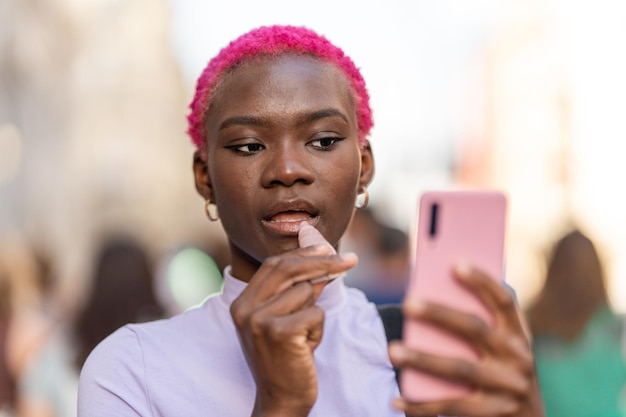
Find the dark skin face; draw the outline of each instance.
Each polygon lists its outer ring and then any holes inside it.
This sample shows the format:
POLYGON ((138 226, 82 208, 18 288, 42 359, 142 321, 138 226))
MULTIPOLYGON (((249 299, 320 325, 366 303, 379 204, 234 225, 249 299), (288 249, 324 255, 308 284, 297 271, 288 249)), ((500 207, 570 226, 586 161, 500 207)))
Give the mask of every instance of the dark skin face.
POLYGON ((331 64, 307 57, 283 56, 278 58, 268 58, 243 65, 224 78, 214 98, 207 122, 207 152, 204 160, 199 152, 194 157, 195 185, 202 196, 217 204, 221 220, 229 240, 233 276, 245 281, 249 280, 265 259, 298 248, 297 232, 302 219, 313 224, 333 246, 337 246, 353 215, 356 196, 371 180, 375 168, 369 144, 361 148, 358 143, 355 107, 347 79, 340 71, 331 64))

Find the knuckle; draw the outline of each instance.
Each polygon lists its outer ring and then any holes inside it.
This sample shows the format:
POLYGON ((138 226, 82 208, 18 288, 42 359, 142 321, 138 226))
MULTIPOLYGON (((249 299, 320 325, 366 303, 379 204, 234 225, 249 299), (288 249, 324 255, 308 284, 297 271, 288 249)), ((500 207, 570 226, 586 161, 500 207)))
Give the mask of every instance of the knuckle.
POLYGON ((458 409, 457 405, 454 403, 447 403, 442 405, 440 413, 443 415, 448 416, 452 416, 457 415, 459 410, 458 409))
POLYGON ((315 301, 316 301, 315 296, 315 291, 313 286, 310 282, 306 281, 305 281, 302 286, 305 293, 306 299, 307 304, 314 305, 315 301))
POLYGON ((248 315, 241 302, 235 300, 230 307, 230 314, 234 322, 237 327, 242 327, 246 321, 248 315))
POLYGON ((454 373, 464 381, 469 382, 475 382, 477 378, 478 374, 475 365, 469 362, 464 360, 459 360, 454 366, 454 373))
POLYGON ((516 309, 517 305, 514 297, 512 293, 509 291, 503 289, 503 291, 501 295, 498 300, 501 307, 505 309, 516 309))
POLYGON ((516 359, 518 364, 518 368, 526 375, 530 375, 534 374, 535 370, 535 364, 534 359, 532 353, 528 344, 521 340, 513 338, 506 341, 509 343, 509 349, 511 352, 515 352, 516 359))
POLYGON ((520 413, 521 409, 521 404, 519 400, 516 400, 511 398, 503 404, 502 409, 502 415, 505 416, 509 416, 511 417, 516 416, 520 413))
POLYGON ((527 398, 531 391, 531 383, 529 379, 524 375, 518 374, 509 374, 506 380, 507 381, 503 381, 507 387, 507 388, 515 397, 517 399, 527 398))
POLYGON ((525 374, 529 376, 534 375, 536 367, 534 361, 530 358, 526 358, 519 363, 521 363, 520 368, 525 374))
POLYGON ((318 320, 323 321, 325 317, 325 313, 323 309, 320 307, 316 305, 313 305, 311 308, 312 313, 311 313, 314 317, 314 318, 318 320))
POLYGON ((312 284, 308 281, 303 281, 296 283, 293 288, 297 288, 297 290, 302 292, 302 294, 308 297, 313 297, 314 295, 314 289, 312 284))
POLYGON ((267 329, 270 328, 271 321, 267 318, 260 314, 254 314, 249 317, 248 322, 249 327, 253 334, 258 335, 267 333, 267 329))
POLYGON ((268 325, 266 329, 268 335, 271 340, 285 340, 292 333, 288 326, 275 321, 272 325, 268 325))
POLYGON ((488 325, 484 321, 478 317, 474 315, 468 315, 466 324, 468 329, 471 334, 481 337, 485 336, 489 333, 490 329, 488 325))
POLYGON ((526 397, 530 394, 532 384, 529 380, 525 378, 520 383, 518 389, 519 395, 526 397))
POLYGON ((279 256, 270 256, 272 257, 268 257, 264 262, 264 264, 270 267, 277 267, 283 262, 284 262, 283 258, 279 256))

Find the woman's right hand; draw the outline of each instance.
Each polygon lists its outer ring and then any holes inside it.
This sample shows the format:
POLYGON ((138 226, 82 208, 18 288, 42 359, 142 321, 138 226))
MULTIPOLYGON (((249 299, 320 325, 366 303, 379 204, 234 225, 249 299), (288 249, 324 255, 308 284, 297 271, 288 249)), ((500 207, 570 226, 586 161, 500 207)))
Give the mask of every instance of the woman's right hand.
POLYGON ((319 293, 309 281, 313 279, 344 272, 356 265, 357 261, 355 254, 335 255, 327 244, 298 249, 278 256, 266 259, 251 279, 247 287, 231 305, 231 313, 238 332, 243 351, 257 386, 257 394, 253 416, 306 416, 316 401, 318 392, 313 353, 321 341, 323 331, 324 311, 314 304, 319 293))
POLYGON ((404 300, 403 311, 406 319, 423 321, 456 335, 471 344, 480 357, 477 361, 445 357, 415 350, 400 342, 390 344, 390 358, 395 367, 402 369, 412 368, 471 387, 471 393, 460 398, 433 401, 417 402, 402 398, 397 399, 394 403, 397 408, 411 416, 454 415, 470 417, 545 417, 530 341, 527 336, 522 316, 519 311, 514 296, 503 285, 477 269, 462 266, 454 271, 455 278, 476 296, 492 314, 493 318, 490 323, 476 316, 452 307, 431 303, 417 303, 411 299, 404 300))

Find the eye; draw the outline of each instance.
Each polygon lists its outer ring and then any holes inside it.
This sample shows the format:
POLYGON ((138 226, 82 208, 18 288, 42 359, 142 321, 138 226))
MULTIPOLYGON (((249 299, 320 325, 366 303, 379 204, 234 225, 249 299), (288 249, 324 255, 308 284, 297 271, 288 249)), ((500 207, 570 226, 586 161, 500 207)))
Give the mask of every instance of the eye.
POLYGON ((336 143, 345 139, 346 138, 338 137, 325 137, 323 138, 314 140, 310 142, 309 142, 312 147, 322 150, 329 150, 333 148, 336 143))
POLYGON ((245 155, 252 155, 264 149, 264 145, 257 143, 248 143, 244 144, 230 145, 224 148, 230 149, 240 154, 245 155))

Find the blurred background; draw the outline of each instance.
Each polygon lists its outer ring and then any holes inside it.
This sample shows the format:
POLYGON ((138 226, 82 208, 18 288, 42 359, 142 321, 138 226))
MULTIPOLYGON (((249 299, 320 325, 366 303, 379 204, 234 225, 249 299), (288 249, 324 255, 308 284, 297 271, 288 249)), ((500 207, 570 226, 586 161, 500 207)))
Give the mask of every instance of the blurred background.
MULTIPOLYGON (((221 226, 205 219, 202 200, 195 192, 191 171, 192 145, 185 133, 187 111, 198 76, 210 58, 236 36, 256 26, 279 23, 309 26, 343 48, 361 69, 368 84, 375 121, 371 139, 377 166, 368 212, 360 213, 343 246, 365 253, 381 253, 382 269, 397 268, 396 284, 381 286, 402 291, 405 276, 406 236, 412 228, 419 195, 423 190, 457 188, 496 188, 508 193, 510 200, 507 246, 507 280, 516 290, 521 306, 527 306, 542 286, 550 247, 563 233, 576 226, 592 238, 602 258, 610 303, 619 312, 626 312, 626 194, 624 190, 626 137, 626 3, 619 0, 410 0, 343 2, 324 0, 305 4, 291 1, 115 0, 0 0, 0 242, 6 255, 9 247, 27 248, 39 266, 39 294, 60 318, 71 320, 84 311, 104 246, 121 236, 143 250, 155 277, 154 290, 165 309, 143 318, 172 314, 200 301, 205 295, 219 290, 220 271, 227 262, 221 226), (362 234, 379 237, 371 248, 358 247, 362 234)), ((374 276, 352 282, 382 300, 393 300, 397 293, 386 295, 374 276)))

